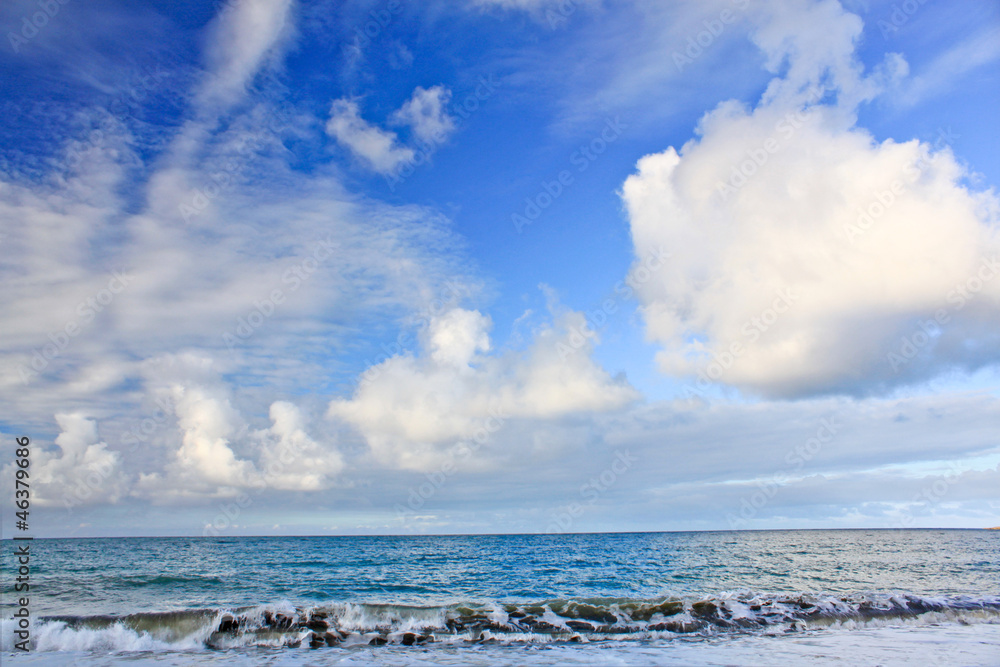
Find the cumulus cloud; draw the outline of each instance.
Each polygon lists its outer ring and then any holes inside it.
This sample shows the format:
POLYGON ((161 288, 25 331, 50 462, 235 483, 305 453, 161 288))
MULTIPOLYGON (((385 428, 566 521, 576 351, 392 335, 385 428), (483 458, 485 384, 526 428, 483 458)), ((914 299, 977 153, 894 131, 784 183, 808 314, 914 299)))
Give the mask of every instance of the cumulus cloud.
POLYGON ((340 99, 332 103, 330 117, 326 126, 327 133, 361 159, 373 170, 379 173, 387 174, 392 172, 401 165, 411 161, 415 155, 413 150, 399 144, 397 135, 393 132, 384 130, 370 124, 362 118, 356 100, 340 99))
MULTIPOLYGON (((30 484, 33 501, 42 506, 64 506, 71 509, 78 505, 118 502, 127 492, 129 481, 122 469, 121 455, 108 449, 107 443, 99 441, 96 422, 78 413, 62 413, 55 416, 61 432, 54 441, 60 450, 58 454, 34 444, 31 449, 30 484)), ((13 463, 4 467, 4 478, 12 478, 17 468, 13 463)))
MULTIPOLYGON (((305 418, 298 406, 286 401, 274 401, 269 408, 271 424, 268 428, 253 430, 233 404, 226 387, 218 383, 189 380, 188 384, 173 383, 166 391, 166 399, 160 402, 173 412, 180 435, 180 446, 171 446, 169 430, 160 441, 170 452, 162 472, 142 473, 134 489, 134 495, 162 503, 188 498, 232 497, 246 491, 316 491, 329 487, 344 467, 343 457, 333 444, 318 442, 309 435, 305 418)), ((211 375, 210 364, 203 364, 203 381, 211 375)), ((191 358, 179 360, 181 365, 199 361, 191 358)))
POLYGON ((756 33, 755 41, 766 52, 769 67, 783 70, 752 110, 735 101, 724 102, 700 120, 696 137, 682 147, 643 157, 623 188, 637 257, 661 246, 673 251, 674 258, 655 278, 637 289, 649 337, 663 346, 656 359, 662 371, 706 383, 716 381, 768 396, 795 397, 826 392, 862 393, 928 378, 954 367, 973 369, 1000 361, 1000 280, 997 197, 990 191, 977 193, 965 184, 970 175, 943 142, 877 140, 855 124, 855 108, 907 70, 897 55, 865 78, 852 50, 862 28, 859 20, 832 1, 785 6, 756 33))
POLYGON ((303 415, 297 406, 285 401, 277 401, 270 406, 269 415, 273 423, 268 429, 255 432, 253 437, 259 444, 261 451, 259 465, 263 480, 268 487, 282 490, 305 491, 316 491, 328 487, 345 466, 341 453, 330 447, 323 447, 308 435, 303 415))
MULTIPOLYGON (((416 154, 415 149, 402 143, 396 133, 371 124, 361 117, 357 100, 344 98, 333 101, 326 128, 327 134, 349 150, 370 169, 380 174, 391 174, 401 166, 414 161, 416 154)), ((397 110, 390 115, 389 122, 398 126, 409 126, 414 143, 421 145, 422 150, 429 151, 446 140, 456 128, 455 120, 446 110, 451 97, 451 91, 438 84, 428 89, 417 86, 412 96, 397 110)))
MULTIPOLYGON (((590 358, 593 340, 582 332, 589 331, 581 313, 562 313, 555 323, 537 332, 532 346, 524 353, 509 352, 492 357, 481 353, 490 349, 489 320, 476 311, 454 309, 431 322, 423 356, 397 355, 363 373, 361 382, 352 398, 331 401, 328 414, 353 426, 363 435, 376 460, 384 464, 415 470, 431 470, 456 455, 466 453, 473 438, 481 446, 511 419, 552 419, 577 412, 614 410, 639 397, 625 380, 612 378, 590 358)), ((485 451, 476 459, 489 458, 485 451)))

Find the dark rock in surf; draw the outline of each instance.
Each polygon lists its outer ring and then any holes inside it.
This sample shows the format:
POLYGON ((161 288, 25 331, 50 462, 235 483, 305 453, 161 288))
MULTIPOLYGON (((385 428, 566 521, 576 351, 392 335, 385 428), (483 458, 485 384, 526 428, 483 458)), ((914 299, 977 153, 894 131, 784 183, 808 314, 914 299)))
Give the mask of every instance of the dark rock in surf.
POLYGON ((222 617, 217 631, 220 632, 227 633, 236 632, 239 628, 239 622, 230 614, 224 614, 222 617))
POLYGON ((714 602, 708 601, 700 601, 692 604, 692 613, 701 617, 713 617, 718 615, 718 607, 714 602))
POLYGON ((570 628, 574 630, 585 632, 591 632, 595 629, 593 625, 589 623, 581 621, 574 620, 566 621, 566 625, 570 628))
POLYGON ((417 642, 418 638, 416 634, 411 632, 403 633, 401 643, 406 646, 410 646, 417 642))
POLYGON ((380 636, 376 636, 369 641, 369 645, 374 646, 381 646, 387 644, 388 640, 384 637, 380 636))
POLYGON ((313 617, 308 623, 304 626, 315 632, 322 633, 328 631, 329 625, 327 621, 313 617))
POLYGON ((314 633, 310 634, 309 645, 311 649, 315 649, 321 647, 327 646, 327 642, 324 636, 314 633))
POLYGON ((267 627, 279 630, 286 630, 291 628, 294 624, 293 619, 280 613, 273 614, 269 611, 265 611, 263 614, 264 625, 267 627))

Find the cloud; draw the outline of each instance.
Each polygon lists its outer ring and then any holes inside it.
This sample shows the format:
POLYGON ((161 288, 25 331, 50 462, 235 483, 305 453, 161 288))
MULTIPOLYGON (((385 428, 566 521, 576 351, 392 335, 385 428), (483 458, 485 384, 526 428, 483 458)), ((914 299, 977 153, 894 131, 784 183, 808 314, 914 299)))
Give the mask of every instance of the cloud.
MULTIPOLYGON (((333 400, 328 414, 353 426, 363 435, 374 457, 382 464, 415 470, 432 470, 458 455, 466 455, 468 444, 461 441, 476 438, 480 446, 511 419, 553 419, 579 412, 599 412, 620 408, 639 396, 623 379, 613 379, 591 360, 592 340, 580 332, 588 330, 581 313, 562 313, 554 324, 537 331, 533 344, 525 353, 509 352, 494 356, 479 354, 490 349, 488 334, 489 320, 476 311, 454 309, 431 322, 423 356, 397 355, 364 372, 353 398, 333 400)), ((478 458, 489 458, 488 451, 478 458)))
MULTIPOLYGON (((106 442, 99 442, 96 423, 78 413, 62 413, 55 416, 61 432, 54 440, 60 451, 56 454, 43 448, 37 443, 31 446, 30 486, 32 500, 42 506, 65 506, 71 509, 78 505, 118 502, 127 492, 129 481, 122 469, 122 458, 120 454, 109 450, 106 442)), ((3 469, 4 479, 12 479, 17 469, 13 463, 3 469)))
MULTIPOLYGON (((343 98, 332 102, 330 117, 326 125, 327 134, 349 149, 353 155, 359 158, 373 171, 383 174, 391 174, 403 165, 414 161, 416 154, 415 148, 404 145, 395 133, 370 124, 361 117, 357 100, 343 98)), ((410 127, 414 143, 428 153, 445 141, 456 128, 455 120, 446 110, 452 92, 443 86, 438 85, 427 89, 417 86, 410 99, 388 117, 391 124, 410 127)))
POLYGON ((293 0, 243 0, 233 3, 226 3, 209 28, 205 54, 208 74, 198 93, 198 105, 214 109, 226 107, 242 97, 248 84, 256 74, 269 56, 274 55, 281 45, 290 38, 293 27, 290 14, 294 5, 293 0))
POLYGON ((930 378, 952 368, 977 369, 1000 361, 998 318, 1000 307, 998 201, 992 191, 976 192, 965 184, 970 174, 941 141, 935 146, 917 140, 876 142, 869 133, 853 124, 857 104, 872 97, 905 70, 896 56, 865 78, 852 52, 862 25, 833 2, 801 3, 769 21, 755 36, 772 69, 784 68, 752 110, 735 101, 724 102, 700 120, 696 137, 682 147, 643 157, 623 187, 637 257, 663 246, 676 258, 638 291, 648 336, 663 346, 656 359, 661 371, 706 383, 716 381, 771 397, 798 397, 828 392, 868 393, 930 378))
POLYGON ((964 75, 978 68, 996 61, 1000 56, 1000 30, 995 25, 984 29, 938 56, 911 79, 893 98, 894 102, 902 106, 913 106, 930 96, 950 90, 964 75))
POLYGON ((519 10, 539 14, 544 11, 558 11, 560 19, 573 13, 579 6, 588 5, 599 5, 601 0, 471 0, 470 7, 489 8, 494 7, 506 10, 519 10))
MULTIPOLYGON (((329 437, 312 423, 296 389, 353 377, 347 350, 376 327, 392 327, 431 303, 447 279, 464 296, 477 292, 448 220, 420 206, 389 206, 349 193, 322 164, 306 176, 292 168, 286 139, 320 141, 322 121, 244 89, 292 31, 290 3, 251 2, 226 7, 210 30, 211 70, 195 89, 190 117, 178 128, 165 122, 156 146, 138 145, 128 123, 101 123, 101 131, 79 137, 68 123, 50 128, 55 156, 42 176, 29 178, 12 168, 0 177, 0 233, 2 241, 0 308, 0 399, 19 415, 19 424, 32 434, 52 433, 52 415, 73 411, 98 424, 106 442, 62 459, 83 461, 81 472, 105 447, 131 482, 106 481, 107 490, 87 496, 107 500, 128 495, 164 503, 230 496, 241 489, 316 490, 331 486, 347 464, 329 437), (199 97, 201 86, 218 86, 219 97, 199 97), (275 468, 290 456, 301 463, 275 468)), ((80 115, 104 120, 108 114, 95 106, 80 115)))
POLYGON ((394 132, 383 130, 368 123, 361 117, 356 101, 344 99, 333 101, 331 108, 331 115, 326 125, 326 130, 328 134, 350 150, 354 155, 364 160, 371 169, 379 173, 386 174, 393 173, 400 165, 413 161, 415 151, 399 144, 397 136, 394 132))
POLYGON ((253 436, 259 443, 261 454, 259 466, 268 487, 281 490, 306 491, 315 491, 327 488, 344 468, 343 456, 331 446, 323 447, 309 436, 306 430, 303 416, 299 408, 290 402, 278 401, 270 406, 269 414, 273 424, 268 429, 256 432, 253 436))
POLYGON ((161 367, 155 375, 162 383, 150 387, 150 391, 161 396, 160 404, 175 417, 181 443, 174 444, 175 430, 168 428, 154 442, 167 451, 162 471, 141 474, 133 490, 133 495, 161 504, 169 504, 183 499, 228 498, 245 492, 280 491, 317 491, 330 487, 344 468, 344 459, 333 442, 319 442, 309 435, 307 422, 299 407, 287 401, 274 401, 267 410, 272 424, 268 428, 253 430, 232 401, 232 390, 218 378, 214 362, 204 355, 188 355, 156 360, 161 367))
POLYGON ((455 130, 455 119, 447 113, 446 108, 452 94, 445 86, 438 85, 427 89, 418 86, 409 100, 391 116, 392 122, 410 126, 415 138, 424 143, 440 144, 455 130))

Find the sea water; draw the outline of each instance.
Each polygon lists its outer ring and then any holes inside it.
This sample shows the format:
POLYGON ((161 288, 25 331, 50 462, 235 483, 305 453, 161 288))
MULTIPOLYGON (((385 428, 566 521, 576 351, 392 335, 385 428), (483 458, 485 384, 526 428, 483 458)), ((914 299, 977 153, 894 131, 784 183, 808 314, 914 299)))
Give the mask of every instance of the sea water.
POLYGON ((837 530, 547 535, 157 538, 32 540, 31 545, 31 653, 16 652, 12 615, 16 607, 14 543, 3 542, 3 663, 100 665, 121 663, 171 665, 210 664, 328 665, 339 664, 677 664, 882 664, 1000 665, 1000 531, 950 530, 837 530))

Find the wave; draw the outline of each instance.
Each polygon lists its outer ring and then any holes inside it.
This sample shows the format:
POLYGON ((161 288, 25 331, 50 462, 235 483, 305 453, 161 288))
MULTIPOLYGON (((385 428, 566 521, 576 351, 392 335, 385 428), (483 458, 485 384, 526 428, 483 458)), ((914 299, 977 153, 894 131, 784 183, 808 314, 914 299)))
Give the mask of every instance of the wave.
MULTIPOLYGON (((462 643, 502 642, 513 643, 588 642, 607 640, 667 639, 678 636, 716 636, 720 634, 794 632, 826 627, 917 621, 971 623, 1000 623, 1000 596, 923 596, 907 593, 885 594, 866 593, 847 596, 802 594, 784 595, 738 592, 692 600, 672 597, 645 600, 618 598, 553 599, 531 603, 466 603, 428 607, 391 604, 335 603, 299 608, 287 602, 250 607, 133 614, 120 616, 44 616, 35 625, 32 649, 44 651, 126 651, 224 649, 248 646, 262 646, 294 648, 396 644, 423 645, 435 642, 462 643)), ((13 641, 13 624, 3 621, 3 648, 9 651, 13 641)))

